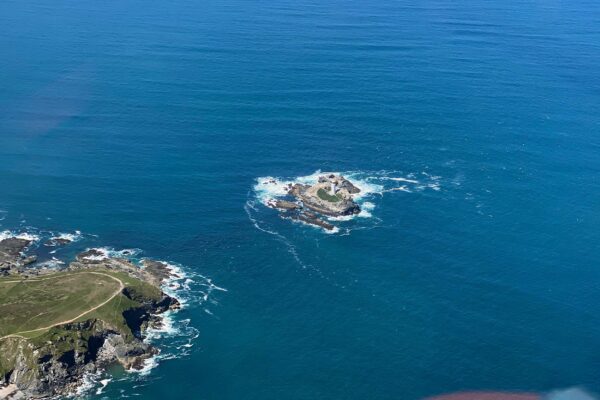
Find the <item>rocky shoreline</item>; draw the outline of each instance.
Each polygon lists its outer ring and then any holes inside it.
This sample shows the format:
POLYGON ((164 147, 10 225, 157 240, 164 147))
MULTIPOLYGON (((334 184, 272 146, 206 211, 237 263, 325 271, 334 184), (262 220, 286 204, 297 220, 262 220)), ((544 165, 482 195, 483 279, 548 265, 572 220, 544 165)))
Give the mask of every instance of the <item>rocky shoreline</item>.
MULTIPOLYGON (((28 338, 17 335, 8 335, 0 338, 0 393, 8 393, 12 399, 25 398, 49 398, 73 393, 81 385, 84 376, 104 370, 107 366, 117 363, 129 370, 141 370, 150 358, 158 354, 160 350, 145 342, 145 333, 149 327, 159 328, 161 323, 160 313, 180 308, 178 300, 164 293, 161 285, 173 275, 166 263, 148 259, 142 260, 141 267, 124 258, 113 257, 97 249, 91 249, 80 253, 65 268, 61 269, 61 273, 73 273, 89 271, 127 276, 128 283, 118 294, 128 305, 116 319, 102 318, 95 315, 91 318, 54 326, 36 338, 28 338)), ((46 268, 30 268, 38 257, 30 248, 33 241, 23 237, 8 237, 0 241, 0 276, 26 280, 49 277, 58 272, 46 268)), ((69 243, 65 240, 49 244, 55 246, 63 246, 69 243)))
POLYGON ((315 184, 287 184, 287 199, 268 200, 267 205, 281 211, 281 217, 299 221, 320 227, 330 231, 335 229, 334 225, 324 220, 324 217, 341 217, 359 214, 361 210, 353 197, 362 191, 344 176, 333 174, 327 174, 319 177, 315 184))

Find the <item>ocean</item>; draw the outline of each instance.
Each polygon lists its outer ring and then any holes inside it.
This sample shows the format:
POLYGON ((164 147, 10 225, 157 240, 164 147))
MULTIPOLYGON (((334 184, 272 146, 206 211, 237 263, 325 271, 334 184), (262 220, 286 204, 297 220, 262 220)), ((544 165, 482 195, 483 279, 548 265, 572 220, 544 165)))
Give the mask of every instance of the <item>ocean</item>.
POLYGON ((81 231, 85 241, 117 251, 127 249, 177 265, 187 275, 186 307, 172 317, 170 330, 155 334, 166 350, 147 373, 103 375, 86 393, 91 399, 388 399, 417 400, 444 393, 478 390, 542 392, 574 386, 600 393, 600 72, 600 9, 596 1, 514 0, 383 0, 167 1, 3 0, 0 11, 0 231, 37 233, 81 231), (364 212, 352 219, 332 221, 339 228, 333 233, 284 219, 263 203, 277 194, 277 183, 307 181, 329 171, 342 173, 366 189, 359 201, 364 212))

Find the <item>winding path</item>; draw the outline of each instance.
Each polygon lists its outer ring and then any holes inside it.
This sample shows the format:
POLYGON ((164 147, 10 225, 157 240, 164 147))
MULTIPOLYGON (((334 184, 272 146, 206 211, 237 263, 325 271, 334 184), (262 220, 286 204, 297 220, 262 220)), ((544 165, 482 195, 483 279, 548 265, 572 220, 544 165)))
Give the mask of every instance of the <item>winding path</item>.
MULTIPOLYGON (((100 308, 108 303, 122 292, 125 287, 123 281, 115 277, 105 273, 90 271, 86 271, 82 273, 106 276, 120 283, 119 284, 119 288, 106 300, 100 304, 86 311, 71 319, 58 322, 48 326, 31 330, 18 332, 0 337, 0 340, 16 337, 25 338, 23 335, 24 334, 47 330, 53 327, 65 324, 71 323, 88 314, 100 308)), ((60 277, 49 277, 45 278, 26 280, 6 281, 0 282, 1 283, 20 283, 37 282, 60 277)))

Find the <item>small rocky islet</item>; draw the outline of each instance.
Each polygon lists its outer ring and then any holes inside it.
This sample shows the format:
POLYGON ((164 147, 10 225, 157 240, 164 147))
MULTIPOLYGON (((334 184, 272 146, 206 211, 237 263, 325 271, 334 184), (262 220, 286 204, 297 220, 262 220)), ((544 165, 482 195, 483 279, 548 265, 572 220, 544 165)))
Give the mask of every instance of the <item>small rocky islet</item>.
MULTIPOLYGON (((147 361, 161 351, 144 341, 148 328, 160 328, 162 313, 180 308, 179 300, 164 293, 162 286, 172 277, 178 278, 165 262, 143 258, 139 266, 125 258, 114 257, 99 249, 89 249, 80 253, 62 269, 36 268, 37 255, 32 247, 33 239, 16 236, 0 238, 0 308, 5 308, 0 314, 0 374, 0 398, 45 398, 75 393, 86 375, 97 373, 112 364, 119 364, 130 370, 141 370, 147 361), (62 299, 55 299, 76 288, 65 288, 64 280, 90 285, 113 285, 105 299, 100 296, 96 307, 73 316, 72 306, 65 307, 66 314, 41 327, 26 320, 28 328, 22 328, 27 311, 37 315, 51 314, 62 299), (34 290, 26 291, 29 286, 43 283, 53 289, 40 295, 34 290), (11 331, 11 325, 20 327, 11 331)), ((70 240, 50 240, 43 244, 50 246, 67 246, 70 240)))
MULTIPOLYGON (((315 184, 287 183, 287 194, 286 199, 271 199, 267 201, 267 206, 280 210, 281 218, 288 218, 324 228, 330 231, 334 230, 335 226, 324 219, 326 217, 338 217, 355 215, 361 212, 360 206, 354 201, 354 196, 362 191, 355 184, 341 175, 333 174, 325 174, 320 176, 315 184)), ((269 184, 274 182, 265 182, 269 184)))

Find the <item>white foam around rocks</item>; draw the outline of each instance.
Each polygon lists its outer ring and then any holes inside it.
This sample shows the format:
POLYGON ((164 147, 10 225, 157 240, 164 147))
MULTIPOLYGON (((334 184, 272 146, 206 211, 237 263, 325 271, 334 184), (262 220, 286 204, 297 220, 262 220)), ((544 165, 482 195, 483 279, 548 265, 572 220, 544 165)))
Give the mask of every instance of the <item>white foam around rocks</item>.
POLYGON ((93 250, 100 254, 92 255, 87 255, 83 257, 85 260, 96 261, 101 261, 110 258, 126 258, 128 259, 140 254, 141 250, 139 249, 127 249, 117 250, 107 247, 95 247, 87 250, 93 250))
POLYGON ((103 391, 106 387, 106 386, 113 380, 109 378, 107 379, 103 379, 99 381, 101 387, 99 387, 96 391, 96 395, 99 395, 103 393, 103 391))
POLYGON ((0 232, 0 241, 7 239, 12 238, 27 240, 31 241, 32 242, 36 242, 40 240, 39 236, 35 234, 27 232, 23 232, 17 233, 7 230, 0 232))
POLYGON ((65 262, 56 258, 57 257, 52 257, 52 259, 44 261, 37 263, 37 266, 40 267, 50 269, 58 269, 65 265, 65 262))
POLYGON ((110 253, 108 249, 106 248, 92 248, 94 249, 91 249, 100 254, 88 255, 82 257, 83 259, 91 261, 100 261, 108 259, 110 257, 110 253))
POLYGON ((59 233, 54 236, 51 237, 50 240, 67 240, 70 242, 75 242, 81 239, 82 235, 81 231, 76 231, 73 233, 59 233))
MULTIPOLYGON (((318 182, 319 177, 333 174, 343 176, 350 180, 356 187, 360 189, 359 193, 353 195, 354 200, 361 206, 362 211, 358 215, 354 215, 333 217, 326 217, 330 221, 348 221, 354 219, 355 217, 368 218, 372 217, 373 204, 364 200, 376 194, 381 195, 384 191, 384 186, 380 184, 372 182, 370 177, 363 177, 364 174, 359 172, 323 172, 319 170, 312 174, 304 176, 300 176, 290 180, 270 176, 257 178, 254 190, 258 200, 265 205, 268 206, 276 199, 288 196, 289 188, 295 184, 301 184, 312 185, 318 182), (364 208, 365 203, 372 205, 370 208, 364 208)), ((327 233, 338 233, 339 229, 328 230, 322 229, 327 233)))
MULTIPOLYGON (((264 220, 260 216, 261 210, 257 207, 260 203, 271 208, 275 201, 289 197, 289 189, 295 184, 305 184, 310 185, 318 182, 319 177, 333 174, 342 175, 360 189, 359 193, 353 195, 353 199, 361 207, 361 212, 355 215, 332 217, 323 217, 329 221, 341 222, 343 236, 355 228, 343 223, 352 220, 372 220, 376 224, 381 221, 374 213, 375 205, 377 197, 390 193, 402 192, 407 193, 417 193, 425 191, 431 191, 438 192, 442 190, 442 177, 425 171, 417 173, 410 173, 406 174, 399 171, 385 171, 369 172, 361 171, 329 172, 318 170, 311 174, 292 178, 283 178, 271 176, 258 177, 253 188, 254 199, 248 200, 244 208, 249 218, 257 229, 276 236, 287 242, 285 238, 264 220)), ((337 230, 330 231, 323 229, 325 233, 336 233, 337 230)))

